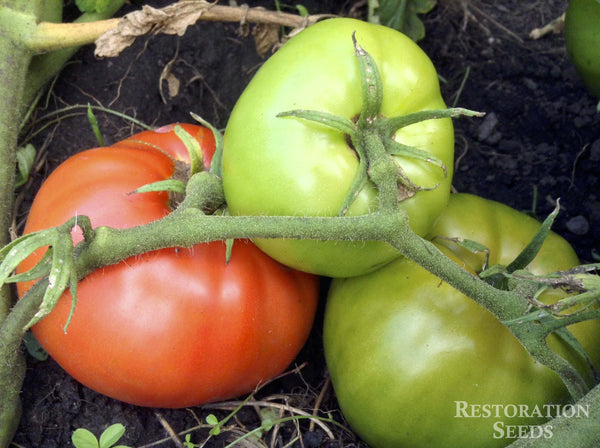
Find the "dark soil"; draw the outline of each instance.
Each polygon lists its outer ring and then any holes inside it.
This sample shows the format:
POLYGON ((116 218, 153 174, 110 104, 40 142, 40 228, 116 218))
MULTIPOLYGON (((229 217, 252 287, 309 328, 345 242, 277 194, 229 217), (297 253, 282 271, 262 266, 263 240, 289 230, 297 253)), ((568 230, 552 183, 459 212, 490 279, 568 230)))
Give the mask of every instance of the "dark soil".
MULTIPOLYGON (((542 218, 552 210, 558 197, 563 208, 554 228, 573 244, 583 260, 592 261, 600 232, 600 201, 597 176, 600 158, 600 115, 595 112, 597 100, 587 93, 565 55, 563 34, 550 34, 536 41, 527 37, 531 29, 545 25, 564 11, 566 1, 556 0, 524 2, 519 0, 439 0, 437 8, 425 17, 427 36, 420 44, 430 56, 443 79, 442 90, 448 103, 486 112, 485 119, 456 121, 456 190, 478 194, 523 210, 533 210, 542 218)), ((184 37, 155 36, 140 39, 118 58, 97 60, 91 48, 82 49, 55 82, 46 107, 37 111, 31 129, 45 129, 32 139, 38 149, 43 149, 44 163, 23 196, 22 220, 35 189, 44 176, 72 153, 98 145, 82 109, 74 116, 53 112, 70 105, 99 105, 131 115, 146 124, 160 125, 176 121, 190 121, 190 110, 223 128, 234 103, 263 60, 255 52, 252 36, 240 36, 238 24, 202 23, 190 28, 184 37), (163 67, 175 58, 171 72, 182 82, 178 95, 163 101, 158 86, 163 67)), ((28 355, 28 368, 22 396, 25 412, 13 445, 17 447, 71 447, 70 437, 75 428, 84 427, 98 434, 111 423, 121 422, 128 428, 122 443, 137 447, 169 447, 184 439, 188 430, 194 443, 201 444, 208 439, 208 428, 202 424, 208 412, 223 416, 227 413, 208 406, 181 410, 142 409, 103 397, 74 381, 51 360, 39 361, 28 355)), ((320 323, 318 319, 312 336, 295 363, 303 368, 275 381, 257 393, 254 398, 312 413, 314 408, 343 422, 327 378, 320 340, 320 323)), ((247 442, 249 446, 364 447, 351 432, 327 423, 330 434, 316 424, 305 422, 281 426, 264 436, 264 441, 247 442)), ((244 408, 230 425, 233 429, 210 439, 205 446, 220 446, 259 424, 257 406, 244 408)), ((117 141, 140 129, 120 118, 100 112, 96 113, 107 144, 117 141)), ((364 14, 364 8, 352 9, 356 1, 301 1, 313 13, 349 14, 351 10, 364 14)), ((247 1, 250 6, 274 7, 272 1, 247 1)), ((157 0, 146 3, 162 6, 170 2, 157 0)))

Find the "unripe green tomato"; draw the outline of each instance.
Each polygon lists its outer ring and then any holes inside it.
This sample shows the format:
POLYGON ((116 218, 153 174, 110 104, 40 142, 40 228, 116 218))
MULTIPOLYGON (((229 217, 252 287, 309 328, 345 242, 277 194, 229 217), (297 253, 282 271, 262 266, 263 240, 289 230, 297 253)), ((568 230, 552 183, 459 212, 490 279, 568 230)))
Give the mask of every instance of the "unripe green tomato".
POLYGON ((600 98, 600 0, 571 0, 567 9, 565 19, 565 40, 567 52, 570 59, 586 86, 593 95, 600 98))
MULTIPOLYGON (((503 447, 514 441, 515 434, 546 436, 551 429, 544 426, 545 418, 529 417, 538 405, 544 417, 548 414, 543 406, 569 402, 569 395, 557 374, 533 360, 514 336, 490 312, 406 258, 399 258, 376 272, 364 276, 333 280, 327 303, 324 324, 324 350, 331 378, 342 412, 353 429, 374 448, 489 448, 503 447)), ((502 204, 466 194, 454 194, 431 235, 461 237, 482 243, 490 249, 490 264, 509 264, 528 243, 541 225, 534 219, 502 204)), ((568 269, 580 263, 569 243, 552 232, 546 240, 538 256, 528 268, 532 273, 539 274, 568 269)), ((569 327, 596 364, 600 361, 600 321, 587 321, 569 327)), ((467 253, 447 240, 436 240, 442 251, 469 270, 481 271, 484 254, 462 257, 467 253)), ((559 341, 555 335, 550 335, 548 342, 551 347, 572 360, 591 385, 594 379, 590 369, 559 341)), ((553 302, 562 297, 558 290, 542 296, 542 301, 553 302)))
MULTIPOLYGON (((445 108, 435 68, 425 53, 405 35, 390 28, 352 19, 327 19, 311 26, 292 38, 260 68, 235 105, 225 131, 223 159, 223 187, 229 209, 232 215, 333 216, 338 214, 359 168, 358 156, 349 145, 344 133, 316 123, 276 115, 296 109, 315 110, 354 120, 360 114, 362 106, 360 70, 352 39, 355 32, 357 42, 373 57, 381 75, 383 95, 381 117, 394 117, 420 111, 445 108)), ((424 188, 412 196, 401 200, 397 206, 407 211, 413 231, 422 235, 427 233, 447 204, 452 176, 454 148, 454 134, 451 119, 421 121, 397 130, 393 137, 397 142, 415 147, 442 161, 448 172, 426 161, 393 156, 413 184, 424 188)), ((398 251, 385 243, 373 241, 356 241, 352 242, 281 239, 258 239, 254 242, 265 252, 282 263, 306 272, 333 277, 348 277, 372 271, 398 257, 398 251)), ((379 202, 376 186, 368 180, 348 210, 348 215, 364 215, 377 209, 379 202)))

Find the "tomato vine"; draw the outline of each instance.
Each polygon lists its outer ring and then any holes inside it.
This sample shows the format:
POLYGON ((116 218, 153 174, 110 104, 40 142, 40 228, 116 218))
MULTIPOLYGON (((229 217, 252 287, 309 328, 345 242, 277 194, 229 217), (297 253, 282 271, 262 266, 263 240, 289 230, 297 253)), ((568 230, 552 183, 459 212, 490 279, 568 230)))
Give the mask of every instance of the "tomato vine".
MULTIPOLYGON (((219 178, 209 173, 199 173, 193 176, 187 186, 186 199, 175 212, 160 220, 144 226, 121 230, 104 227, 91 228, 81 216, 46 234, 40 233, 8 245, 8 239, 16 163, 16 145, 26 89, 27 70, 39 42, 41 1, 18 0, 2 3, 0 11, 0 26, 5 33, 0 42, 0 70, 4 75, 0 96, 3 106, 0 117, 0 202, 2 238, 0 244, 4 245, 5 274, 11 273, 17 259, 33 247, 31 238, 36 238, 34 246, 50 244, 54 248, 51 266, 64 266, 55 279, 45 275, 13 308, 9 289, 4 284, 0 299, 0 391, 4 399, 0 403, 0 447, 8 446, 19 419, 19 392, 25 367, 19 349, 25 329, 45 312, 39 313, 44 306, 50 306, 54 295, 97 268, 111 264, 133 255, 167 247, 188 246, 201 242, 243 237, 282 238, 304 238, 324 240, 378 240, 387 242, 399 251, 489 310, 511 330, 536 359, 559 373, 575 399, 590 404, 594 413, 584 422, 574 422, 559 418, 554 421, 557 427, 565 427, 563 434, 543 443, 547 446, 591 446, 589 425, 594 424, 594 432, 600 420, 600 387, 595 387, 590 393, 574 373, 574 368, 548 348, 543 342, 548 332, 575 322, 600 317, 600 310, 596 309, 559 318, 550 314, 539 316, 536 323, 522 321, 531 306, 521 292, 534 290, 538 285, 530 279, 514 277, 515 287, 509 291, 499 290, 450 261, 431 243, 413 233, 409 227, 406 212, 386 207, 369 215, 348 217, 290 217, 208 216, 203 213, 205 197, 222 197, 222 188, 219 178), (75 224, 84 228, 84 240, 73 249, 70 231, 75 224)), ((390 179, 385 169, 380 184, 397 185, 397 177, 390 179)), ((530 441, 517 441, 513 446, 530 446, 530 441)))

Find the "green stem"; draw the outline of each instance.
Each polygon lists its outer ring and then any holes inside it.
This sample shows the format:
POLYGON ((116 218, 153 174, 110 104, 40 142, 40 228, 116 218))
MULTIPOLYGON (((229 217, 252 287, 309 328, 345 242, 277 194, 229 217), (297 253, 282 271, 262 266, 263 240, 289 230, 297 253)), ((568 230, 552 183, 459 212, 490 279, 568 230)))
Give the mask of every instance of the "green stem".
POLYGON ((20 392, 25 372, 25 363, 21 348, 21 343, 25 333, 24 329, 34 316, 41 305, 45 290, 48 284, 46 279, 42 279, 33 286, 30 303, 17 302, 8 317, 3 322, 0 328, 0 395, 2 399, 0 403, 0 447, 4 448, 8 447, 18 426, 21 414, 20 392))
MULTIPOLYGON (((12 224, 13 202, 16 162, 16 150, 20 120, 15 111, 21 110, 25 79, 31 57, 30 53, 19 44, 21 38, 35 28, 35 18, 42 10, 40 2, 26 1, 4 2, 0 3, 0 76, 2 83, 0 90, 0 176, 0 245, 5 246, 10 240, 8 230, 12 224), (7 14, 7 5, 14 9, 7 14)), ((2 338, 0 344, 0 398, 0 447, 8 446, 17 427, 21 411, 19 395, 25 371, 24 359, 20 349, 20 338, 2 338)), ((12 295, 7 284, 0 289, 0 322, 7 320, 12 304, 12 295)))
MULTIPOLYGON (((178 210, 163 219, 144 226, 122 230, 105 227, 98 227, 93 234, 76 248, 75 272, 79 278, 102 266, 113 264, 137 254, 166 247, 189 247, 197 243, 230 238, 248 238, 252 237, 269 238, 308 238, 322 240, 383 240, 389 242, 401 252, 491 311, 499 320, 504 321, 524 314, 527 302, 516 292, 498 290, 450 261, 430 242, 419 237, 410 230, 406 213, 400 210, 392 213, 382 212, 357 217, 292 217, 206 216, 192 204, 178 210)), ((41 302, 45 287, 39 283, 17 305, 0 330, 0 337, 19 329, 34 315, 41 302)), ((569 366, 561 365, 561 358, 556 355, 541 341, 541 347, 532 347, 530 342, 540 343, 539 332, 516 331, 516 335, 537 359, 554 369, 572 375, 569 366)), ((575 380, 576 386, 571 388, 574 396, 579 399, 583 394, 583 389, 579 389, 575 380)), ((529 328, 525 326, 518 326, 514 328, 529 328)), ((539 324, 529 327, 538 328, 539 324)))
MULTIPOLYGON (((503 322, 510 321, 525 314, 528 303, 518 289, 514 291, 498 290, 449 260, 430 242, 414 234, 409 227, 407 214, 401 210, 390 212, 381 211, 373 214, 353 217, 322 218, 316 217, 296 217, 206 216, 198 208, 188 207, 147 225, 128 229, 97 228, 92 237, 76 247, 75 273, 78 279, 103 266, 109 265, 138 254, 167 247, 189 247, 195 244, 216 240, 239 238, 304 238, 320 240, 379 240, 388 242, 406 256, 471 298, 494 314, 497 319, 503 322)), ((578 400, 586 391, 585 384, 576 370, 566 361, 548 348, 545 342, 546 332, 542 326, 534 324, 528 325, 514 323, 509 327, 536 360, 556 371, 563 379, 573 397, 578 400)))
POLYGON ((511 444, 508 448, 592 448, 600 446, 600 385, 592 389, 586 396, 576 403, 577 408, 582 410, 582 417, 568 418, 562 415, 544 424, 546 426, 551 427, 552 437, 536 439, 520 439, 511 444), (585 415, 588 411, 590 415, 585 415))
MULTIPOLYGON (((0 2, 0 77, 2 81, 0 88, 0 196, 0 246, 5 246, 10 240, 8 231, 12 224, 12 219, 16 162, 16 151, 21 121, 37 92, 48 79, 50 79, 73 53, 72 49, 40 56, 33 61, 34 51, 27 44, 38 31, 38 22, 40 18, 58 19, 60 11, 44 8, 47 6, 56 8, 62 6, 61 2, 46 2, 39 0, 5 0, 0 2)), ((12 295, 9 287, 5 284, 0 290, 0 387, 0 448, 7 447, 11 441, 19 422, 21 412, 20 393, 25 371, 25 362, 20 347, 24 332, 23 327, 35 314, 28 316, 33 309, 16 306, 12 309, 12 295)), ((89 15, 81 20, 94 20, 98 18, 89 15)), ((45 289, 42 282, 35 290, 39 291, 45 289)), ((120 6, 124 1, 113 1, 120 6)), ((32 305, 39 307, 42 295, 39 303, 32 305)))
MULTIPOLYGON (((49 80, 59 72, 67 61, 72 58, 78 50, 80 45, 92 43, 94 39, 101 30, 96 30, 93 23, 113 16, 122 6, 126 0, 112 0, 107 10, 102 13, 85 13, 73 22, 80 25, 88 29, 85 40, 77 42, 71 42, 71 46, 65 49, 57 50, 35 56, 31 62, 30 68, 27 74, 25 90, 23 96, 23 104, 27 107, 31 104, 38 93, 48 82, 49 80), (94 31, 90 36, 89 30, 94 31)), ((52 29, 46 29, 43 34, 39 30, 41 44, 45 44, 43 37, 51 34, 52 29)), ((62 39, 66 39, 65 35, 62 39)), ((47 24, 52 27, 52 24, 47 24)))

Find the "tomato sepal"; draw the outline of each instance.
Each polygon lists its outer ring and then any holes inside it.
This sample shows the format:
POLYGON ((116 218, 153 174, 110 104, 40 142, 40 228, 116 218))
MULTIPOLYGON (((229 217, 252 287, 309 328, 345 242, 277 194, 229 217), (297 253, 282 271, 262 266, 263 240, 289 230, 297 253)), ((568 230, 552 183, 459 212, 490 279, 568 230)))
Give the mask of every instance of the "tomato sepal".
POLYGON ((198 141, 178 124, 174 127, 174 131, 178 138, 181 139, 188 151, 189 159, 189 175, 190 177, 203 169, 203 158, 202 149, 198 141))
POLYGON ((209 122, 200 116, 192 112, 190 112, 191 117, 202 125, 210 129, 214 137, 215 143, 215 151, 211 163, 210 167, 210 171, 219 177, 222 177, 222 171, 223 137, 222 133, 217 129, 209 122))
POLYGON ((70 289, 72 298, 71 308, 64 329, 66 331, 71 320, 77 299, 77 278, 74 269, 74 250, 71 230, 75 227, 80 227, 86 240, 93 236, 93 230, 88 216, 75 216, 60 226, 43 230, 22 236, 3 248, 0 252, 2 259, 0 266, 0 287, 4 284, 45 277, 47 282, 42 300, 38 310, 29 322, 25 325, 24 331, 30 328, 50 313, 66 289, 70 289), (50 245, 49 249, 43 256, 32 268, 19 274, 11 275, 17 267, 37 250, 50 245))
POLYGON ((507 266, 507 270, 509 273, 521 269, 525 269, 537 256, 544 242, 550 233, 553 224, 560 210, 560 203, 557 199, 555 208, 542 223, 539 229, 530 242, 516 258, 507 266))

